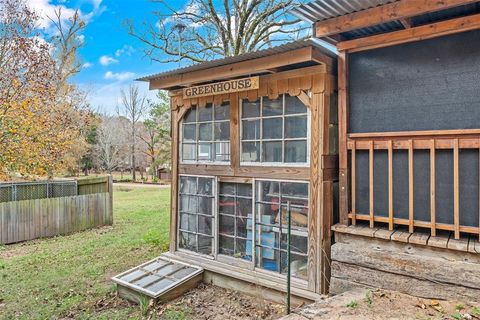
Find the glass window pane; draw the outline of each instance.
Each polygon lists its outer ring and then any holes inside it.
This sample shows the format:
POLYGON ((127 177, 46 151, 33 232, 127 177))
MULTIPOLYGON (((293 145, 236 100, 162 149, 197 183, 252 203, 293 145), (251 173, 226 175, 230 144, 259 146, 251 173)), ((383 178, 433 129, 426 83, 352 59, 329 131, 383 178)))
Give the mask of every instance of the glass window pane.
POLYGON ((260 143, 258 142, 242 142, 242 148, 241 161, 250 162, 259 162, 260 160, 260 143))
POLYGON ((185 249, 192 251, 196 251, 197 250, 196 245, 196 235, 194 234, 184 232, 180 232, 179 247, 185 249))
POLYGON ((235 183, 229 183, 224 182, 220 183, 220 192, 218 192, 222 195, 235 195, 235 183))
POLYGON ((281 185, 282 193, 282 197, 285 198, 290 196, 293 197, 302 198, 307 200, 308 198, 308 183, 290 182, 282 182, 281 185))
POLYGON ((252 200, 250 199, 241 198, 237 198, 237 210, 236 215, 238 216, 247 217, 248 215, 252 215, 252 200))
POLYGON ((198 112, 199 114, 198 119, 199 117, 199 121, 212 121, 213 119, 213 109, 212 104, 207 104, 206 106, 202 108, 198 108, 198 112))
POLYGON ((285 144, 285 162, 294 163, 306 163, 307 161, 307 142, 305 141, 286 141, 285 144))
POLYGON ((195 141, 196 139, 196 125, 194 124, 184 124, 183 127, 183 140, 186 141, 195 141))
POLYGON ((304 116, 299 116, 285 117, 285 138, 306 138, 307 136, 307 117, 306 115, 304 116))
POLYGON ((285 114, 290 114, 307 113, 307 109, 305 105, 301 102, 299 98, 294 96, 289 96, 289 94, 285 95, 285 114))
MULTIPOLYGON (((291 254, 291 270, 292 276, 299 278, 306 279, 307 279, 307 268, 308 258, 305 256, 303 256, 295 254, 291 254)), ((282 265, 281 267, 282 273, 287 273, 287 253, 282 251, 281 255, 281 259, 282 265)))
POLYGON ((202 141, 211 141, 212 139, 212 123, 202 123, 200 124, 199 125, 199 140, 202 141))
POLYGON ((240 218, 236 218, 236 235, 237 237, 246 238, 247 236, 247 218, 242 217, 240 218))
POLYGON ((183 212, 190 213, 194 214, 197 213, 197 198, 196 196, 186 195, 181 195, 180 198, 180 211, 183 212))
POLYGON ((235 257, 241 258, 246 260, 251 261, 252 257, 251 258, 251 253, 249 249, 251 248, 251 245, 249 246, 246 244, 250 241, 242 239, 237 239, 235 240, 236 242, 235 257))
POLYGON ((263 145, 262 156, 263 162, 282 162, 282 142, 264 142, 263 145))
POLYGON ((260 102, 259 100, 255 102, 252 103, 247 100, 242 100, 242 118, 259 117, 260 115, 260 102))
POLYGON ((228 216, 223 215, 219 215, 219 233, 222 234, 230 235, 234 236, 235 232, 234 220, 235 218, 228 216))
POLYGON ((211 178, 199 177, 198 180, 198 194, 205 195, 213 195, 213 189, 212 191, 213 185, 213 179, 211 178))
POLYGON ((222 142, 218 143, 215 143, 215 160, 218 161, 229 161, 230 159, 230 143, 228 142, 222 142))
POLYGON ((200 143, 198 146, 198 160, 211 160, 212 156, 211 155, 211 143, 200 143))
POLYGON ((257 200, 259 201, 273 203, 279 203, 280 192, 280 184, 279 182, 271 181, 261 181, 257 182, 257 200))
MULTIPOLYGON (((256 216, 257 218, 257 222, 266 225, 276 225, 277 216, 279 215, 279 206, 274 204, 257 204, 257 212, 256 216)), ((264 226, 263 229, 268 229, 269 227, 264 226)))
POLYGON ((225 141, 230 139, 230 122, 216 122, 214 126, 214 140, 216 141, 221 140, 225 141))
MULTIPOLYGON (((308 254, 308 236, 306 232, 304 236, 291 234, 291 251, 294 253, 308 254)), ((288 238, 286 233, 285 233, 283 234, 282 235, 282 240, 281 247, 283 250, 287 250, 287 244, 288 238)))
POLYGON ((252 184, 242 183, 241 184, 237 184, 237 195, 242 196, 251 197, 252 195, 252 184))
POLYGON ((212 255, 213 239, 214 238, 205 236, 199 235, 198 235, 198 252, 203 254, 212 255))
POLYGON ((196 153, 195 155, 196 146, 195 144, 183 143, 182 146, 182 159, 185 160, 196 160, 196 153))
POLYGON ((180 228, 183 230, 194 232, 198 231, 197 230, 196 224, 196 215, 181 213, 180 214, 180 228))
POLYGON ((198 219, 198 233, 200 233, 206 235, 213 235, 212 228, 212 218, 210 217, 200 216, 199 214, 198 219))
POLYGON ((183 119, 183 122, 186 123, 191 123, 196 121, 196 107, 191 107, 187 112, 183 119))
POLYGON ((222 254, 233 256, 234 254, 234 238, 223 236, 220 235, 219 238, 219 253, 222 254))
POLYGON ((233 215, 235 214, 235 199, 234 197, 230 197, 220 196, 219 199, 219 213, 233 215))
MULTIPOLYGON (((308 226, 308 208, 301 208, 295 207, 295 206, 292 202, 291 207, 292 223, 292 227, 305 228, 309 227, 308 226)), ((288 210, 286 205, 284 205, 283 204, 281 213, 282 219, 282 224, 286 229, 288 225, 288 210)), ((279 223, 279 219, 275 222, 279 223)))
POLYGON ((242 140, 255 140, 260 139, 260 120, 242 120, 242 140))
POLYGON ((229 120, 230 118, 230 106, 229 102, 225 102, 220 105, 216 105, 215 108, 215 120, 229 120))
POLYGON ((263 122, 263 139, 282 139, 282 118, 268 118, 262 120, 263 122))
POLYGON ((262 116, 269 116, 282 115, 283 113, 283 100, 281 94, 278 99, 274 100, 271 100, 266 97, 263 97, 263 103, 262 116))
POLYGON ((181 193, 196 194, 196 190, 197 178, 195 177, 189 177, 181 176, 180 179, 180 191, 181 193))

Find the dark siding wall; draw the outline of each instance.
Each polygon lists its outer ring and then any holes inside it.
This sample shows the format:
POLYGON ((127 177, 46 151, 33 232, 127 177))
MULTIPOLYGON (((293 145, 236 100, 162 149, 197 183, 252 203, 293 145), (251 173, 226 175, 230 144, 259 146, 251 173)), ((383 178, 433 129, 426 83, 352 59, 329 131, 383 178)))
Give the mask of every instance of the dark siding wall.
MULTIPOLYGON (((350 58, 349 75, 350 104, 349 133, 372 132, 462 129, 480 128, 480 30, 392 47, 351 54, 350 58)), ((479 152, 475 150, 460 150, 460 224, 474 226, 479 226, 479 152)), ((453 224, 453 152, 449 150, 438 150, 436 157, 436 199, 437 222, 453 224)), ((416 150, 414 154, 414 216, 416 220, 430 221, 430 151, 416 150)), ((394 209, 395 217, 408 219, 408 160, 407 151, 394 151, 394 209)), ((374 165, 375 178, 374 182, 375 214, 382 216, 388 215, 388 166, 386 152, 376 150, 374 165)), ((368 174, 368 152, 357 151, 357 213, 368 214, 369 203, 368 174)))
POLYGON ((480 128, 480 30, 390 47, 351 54, 349 62, 350 119, 349 132, 368 132, 480 128))

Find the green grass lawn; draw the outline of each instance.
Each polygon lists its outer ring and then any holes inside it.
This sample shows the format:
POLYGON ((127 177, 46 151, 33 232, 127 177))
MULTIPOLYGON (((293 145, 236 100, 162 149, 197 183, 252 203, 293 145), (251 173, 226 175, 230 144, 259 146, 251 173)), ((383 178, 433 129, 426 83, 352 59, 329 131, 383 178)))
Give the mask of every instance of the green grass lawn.
POLYGON ((73 317, 79 319, 111 319, 140 318, 142 314, 140 308, 115 297, 115 287, 109 278, 115 275, 159 255, 168 248, 169 218, 169 189, 151 188, 114 188, 114 227, 106 227, 55 238, 34 241, 0 247, 0 319, 53 319, 73 317))

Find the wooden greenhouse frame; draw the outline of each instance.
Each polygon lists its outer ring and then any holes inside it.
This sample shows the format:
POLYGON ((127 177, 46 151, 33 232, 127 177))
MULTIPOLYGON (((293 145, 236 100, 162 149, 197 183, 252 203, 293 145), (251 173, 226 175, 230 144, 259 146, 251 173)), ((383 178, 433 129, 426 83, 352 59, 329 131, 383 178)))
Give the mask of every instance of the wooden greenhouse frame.
MULTIPOLYGON (((284 299, 274 297, 286 290, 286 278, 285 274, 275 273, 255 266, 255 254, 249 263, 233 257, 220 257, 217 250, 218 240, 218 194, 215 190, 220 183, 246 183, 252 185, 254 198, 256 190, 255 181, 261 180, 295 182, 308 182, 308 249, 307 277, 303 279, 292 279, 292 292, 297 298, 315 300, 328 291, 330 272, 329 254, 333 213, 333 192, 338 169, 336 151, 337 122, 336 105, 336 62, 333 55, 313 41, 300 41, 253 53, 217 60, 139 79, 150 83, 150 89, 168 90, 171 101, 172 170, 170 248, 166 256, 182 261, 198 265, 205 269, 205 278, 219 285, 251 291, 251 284, 265 288, 271 299, 284 299), (285 94, 296 98, 308 109, 307 162, 301 164, 273 163, 245 163, 241 161, 241 120, 240 112, 242 100, 254 103, 261 97, 272 100, 280 99, 285 94), (211 177, 217 186, 213 188, 214 203, 214 253, 209 256, 179 248, 179 176, 211 177), (229 139, 230 161, 223 164, 200 161, 182 161, 181 153, 182 133, 182 121, 192 107, 201 108, 211 105, 217 106, 227 102, 230 108, 229 125, 229 139), (223 84, 228 81, 235 83, 247 80, 257 82, 251 90, 235 90, 223 84)), ((252 241, 257 246, 254 235, 252 241)))

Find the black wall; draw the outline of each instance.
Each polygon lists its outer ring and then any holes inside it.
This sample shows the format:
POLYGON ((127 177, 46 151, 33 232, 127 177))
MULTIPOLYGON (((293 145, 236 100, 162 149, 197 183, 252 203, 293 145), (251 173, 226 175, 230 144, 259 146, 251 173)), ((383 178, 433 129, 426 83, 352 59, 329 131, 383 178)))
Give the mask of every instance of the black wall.
MULTIPOLYGON (((372 132, 406 131, 480 128, 480 30, 407 44, 351 54, 349 62, 349 133, 372 132)), ((479 226, 479 150, 460 150, 460 220, 461 225, 479 226)), ((453 150, 438 150, 436 156, 436 199, 437 222, 453 224, 453 150)), ((430 221, 430 151, 414 150, 414 212, 415 220, 430 221)), ((395 217, 408 218, 408 158, 407 151, 398 151, 394 152, 394 207, 395 217)), ((388 216, 388 159, 385 151, 376 151, 374 162, 374 181, 375 215, 388 216)), ((368 152, 357 151, 357 213, 368 214, 369 209, 368 166, 368 152)))

